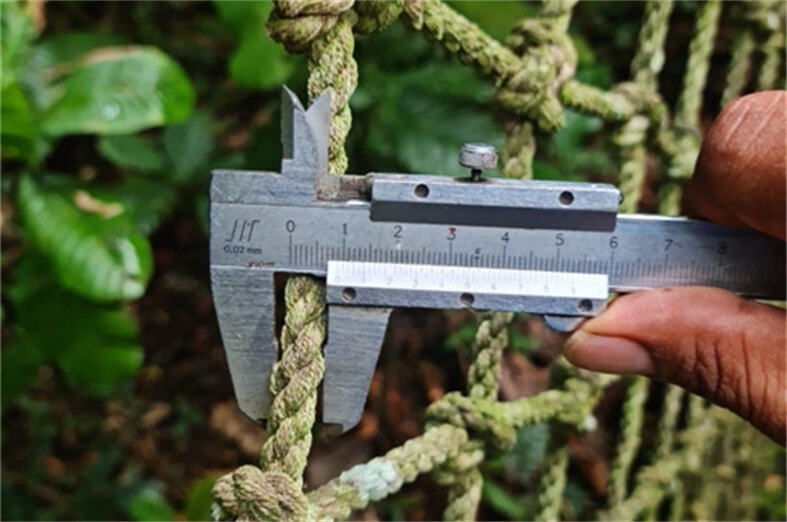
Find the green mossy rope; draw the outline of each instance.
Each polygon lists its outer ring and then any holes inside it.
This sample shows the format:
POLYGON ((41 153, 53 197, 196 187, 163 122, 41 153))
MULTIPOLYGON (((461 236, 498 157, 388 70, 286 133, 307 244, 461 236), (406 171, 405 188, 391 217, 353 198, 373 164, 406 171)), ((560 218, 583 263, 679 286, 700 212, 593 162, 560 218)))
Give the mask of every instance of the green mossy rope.
MULTIPOLYGON (((487 314, 479 325, 473 345, 472 362, 468 371, 468 396, 493 401, 497 399, 499 386, 498 382, 500 365, 503 353, 508 344, 507 328, 513 317, 513 313, 497 313, 487 314)), ((438 482, 449 485, 448 500, 444 513, 444 520, 471 520, 475 518, 481 496, 481 489, 483 480, 477 464, 483 460, 484 456, 482 448, 468 448, 469 454, 456 459, 449 460, 444 467, 435 474, 438 482), (458 460, 464 460, 463 466, 458 460)))
POLYGON ((644 377, 633 377, 627 385, 626 394, 623 404, 623 411, 620 428, 621 432, 616 454, 610 471, 608 489, 608 504, 612 506, 618 505, 626 498, 629 473, 641 441, 641 433, 644 415, 643 409, 649 386, 649 380, 644 377))

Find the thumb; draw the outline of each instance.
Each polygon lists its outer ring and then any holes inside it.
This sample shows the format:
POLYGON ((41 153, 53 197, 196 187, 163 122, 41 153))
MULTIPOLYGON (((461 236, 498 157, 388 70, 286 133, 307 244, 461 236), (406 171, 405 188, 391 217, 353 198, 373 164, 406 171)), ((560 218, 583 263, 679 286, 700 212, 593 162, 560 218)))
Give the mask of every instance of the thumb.
POLYGON ((573 364, 596 371, 625 374, 642 374, 679 385, 737 413, 748 420, 776 441, 785 444, 785 396, 787 385, 785 378, 785 311, 741 298, 723 290, 697 287, 677 287, 633 293, 617 298, 604 313, 586 322, 566 343, 565 355, 573 364))

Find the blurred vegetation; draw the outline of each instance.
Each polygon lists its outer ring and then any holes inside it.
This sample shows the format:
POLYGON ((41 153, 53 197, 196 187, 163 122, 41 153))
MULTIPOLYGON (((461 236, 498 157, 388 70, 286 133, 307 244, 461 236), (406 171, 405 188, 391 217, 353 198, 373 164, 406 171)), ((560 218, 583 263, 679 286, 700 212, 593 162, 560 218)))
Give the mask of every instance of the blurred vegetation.
MULTIPOLYGON (((0 3, 2 68, 2 274, 2 390, 3 428, 2 510, 4 519, 69 519, 200 520, 209 517, 210 488, 217 473, 250 458, 208 426, 221 401, 232 401, 207 289, 207 189, 211 167, 279 170, 279 86, 285 82, 305 99, 306 72, 303 57, 289 55, 262 30, 272 4, 265 2, 4 2, 0 3)), ((468 140, 502 144, 503 132, 490 103, 491 87, 474 73, 397 23, 385 31, 356 44, 360 85, 351 100, 354 124, 347 144, 351 172, 393 171, 455 175, 462 172, 456 162, 457 147, 468 140)), ((636 2, 588 2, 578 6, 571 30, 579 56, 578 79, 605 88, 627 77, 643 6, 636 2)), ((570 112, 564 129, 552 136, 539 136, 536 178, 615 181, 614 156, 597 119, 570 112)), ((484 492, 488 517, 522 518, 527 513, 534 470, 546 451, 550 433, 544 425, 523 429, 512 452, 486 464, 484 492)), ((514 2, 459 2, 452 5, 495 37, 503 40, 516 20, 536 12, 534 3, 514 2)), ((680 3, 674 16, 675 30, 664 75, 665 96, 673 102, 692 25, 693 3, 680 3)), ((408 488, 378 506, 377 516, 387 519, 434 515, 419 489, 408 488)), ((579 474, 570 474, 566 517, 579 519, 598 500, 579 474)), ((777 469, 761 498, 762 518, 784 518, 783 469, 777 469)), ((434 343, 439 351, 463 349, 475 333, 467 323, 434 343)), ((527 332, 511 330, 515 351, 530 355, 537 343, 527 332)))

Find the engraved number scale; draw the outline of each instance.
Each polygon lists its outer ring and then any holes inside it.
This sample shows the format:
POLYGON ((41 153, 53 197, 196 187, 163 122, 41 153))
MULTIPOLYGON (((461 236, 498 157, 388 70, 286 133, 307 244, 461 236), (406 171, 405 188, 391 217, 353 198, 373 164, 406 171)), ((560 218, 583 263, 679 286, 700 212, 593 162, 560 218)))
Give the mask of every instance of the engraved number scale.
POLYGON ((784 299, 785 282, 785 244, 751 231, 727 228, 706 222, 650 215, 616 214, 621 194, 614 186, 602 184, 481 179, 481 170, 495 166, 495 149, 475 143, 464 146, 459 161, 472 170, 470 178, 374 173, 363 176, 331 176, 326 169, 330 103, 326 93, 306 111, 291 92, 284 89, 282 172, 214 171, 211 192, 211 278, 218 319, 239 406, 251 419, 264 419, 269 405, 268 380, 279 350, 275 338, 275 273, 301 273, 327 278, 328 320, 321 420, 348 430, 359 421, 392 307, 465 308, 541 313, 552 328, 569 332, 585 318, 602 312, 608 293, 677 285, 715 286, 749 297, 784 299))

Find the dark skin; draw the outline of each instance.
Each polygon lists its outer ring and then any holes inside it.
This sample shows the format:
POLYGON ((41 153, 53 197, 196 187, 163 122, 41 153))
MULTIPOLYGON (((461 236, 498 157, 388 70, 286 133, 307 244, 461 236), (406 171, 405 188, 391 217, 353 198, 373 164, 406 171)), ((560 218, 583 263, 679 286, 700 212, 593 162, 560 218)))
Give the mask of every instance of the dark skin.
MULTIPOLYGON (((787 422, 787 378, 785 368, 785 310, 740 298, 723 290, 700 287, 675 287, 632 293, 618 298, 600 315, 586 322, 567 341, 565 355, 574 364, 593 370, 612 373, 646 375, 681 386, 739 414, 774 440, 784 445, 787 422)), ((688 191, 687 204, 692 214, 729 226, 751 228, 785 240, 785 184, 787 180, 787 91, 768 91, 741 97, 726 106, 706 135, 688 191)))

